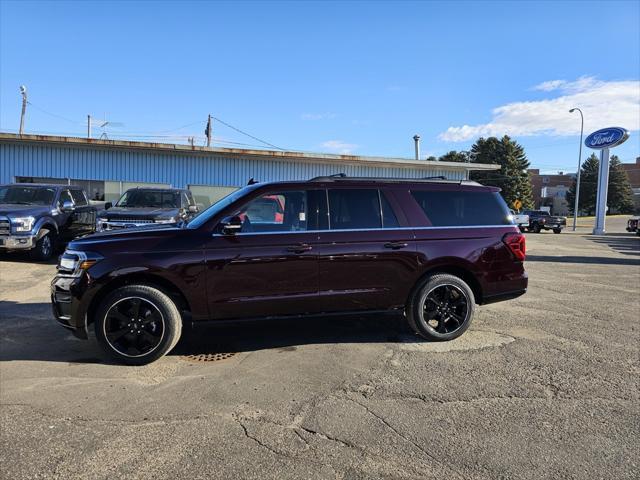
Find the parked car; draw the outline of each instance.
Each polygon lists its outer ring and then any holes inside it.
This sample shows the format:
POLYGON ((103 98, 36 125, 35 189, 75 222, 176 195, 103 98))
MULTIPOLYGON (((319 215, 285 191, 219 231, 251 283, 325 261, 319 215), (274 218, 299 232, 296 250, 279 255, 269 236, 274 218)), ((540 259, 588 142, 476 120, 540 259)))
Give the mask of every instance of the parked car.
POLYGON ((512 214, 513 221, 519 228, 522 233, 527 227, 528 227, 530 222, 528 214, 516 213, 512 210, 510 210, 511 216, 512 214))
POLYGON ((308 181, 253 184, 228 195, 186 224, 103 232, 72 242, 61 257, 51 294, 56 319, 78 337, 87 338, 88 327, 93 326, 100 347, 117 362, 139 365, 154 361, 171 350, 179 339, 183 327, 230 320, 334 314, 403 313, 416 333, 431 340, 449 340, 460 336, 470 325, 477 305, 516 298, 526 292, 528 280, 524 267, 525 237, 513 223, 498 189, 467 181, 431 181, 319 177, 308 181), (282 217, 251 217, 256 205, 275 197, 282 202, 282 217))
POLYGON ((633 217, 628 220, 626 228, 627 232, 638 232, 638 228, 640 221, 640 217, 636 216, 634 217, 633 217))
POLYGON ((556 234, 561 234, 562 229, 566 227, 566 217, 560 216, 552 216, 549 212, 542 210, 526 210, 521 213, 529 215, 529 224, 526 230, 535 233, 539 233, 543 230, 551 230, 556 234))
POLYGON ((71 185, 19 184, 0 185, 0 251, 29 251, 35 260, 47 260, 54 254, 56 246, 64 244, 77 237, 93 232, 95 228, 96 209, 88 203, 86 192, 80 187, 71 185))
POLYGON ((134 188, 126 191, 114 206, 107 202, 104 209, 98 213, 97 231, 136 227, 152 226, 156 224, 170 224, 189 220, 198 212, 198 208, 193 198, 191 191, 184 189, 134 188))

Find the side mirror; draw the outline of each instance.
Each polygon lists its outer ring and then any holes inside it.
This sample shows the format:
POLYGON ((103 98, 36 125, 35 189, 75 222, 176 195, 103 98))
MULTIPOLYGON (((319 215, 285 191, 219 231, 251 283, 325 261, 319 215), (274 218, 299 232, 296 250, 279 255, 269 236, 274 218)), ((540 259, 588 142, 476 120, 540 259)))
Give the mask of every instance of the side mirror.
POLYGON ((75 210, 75 206, 74 205, 71 201, 67 200, 62 203, 61 210, 62 212, 69 213, 73 212, 75 210))
POLYGON ((224 235, 233 235, 241 231, 242 227, 242 219, 238 216, 231 216, 225 218, 220 222, 221 230, 224 235))
POLYGON ((197 213, 198 211, 198 207, 195 205, 189 205, 188 210, 191 213, 197 213))
POLYGON ((106 202, 104 205, 104 209, 107 210, 113 206, 112 202, 106 202))

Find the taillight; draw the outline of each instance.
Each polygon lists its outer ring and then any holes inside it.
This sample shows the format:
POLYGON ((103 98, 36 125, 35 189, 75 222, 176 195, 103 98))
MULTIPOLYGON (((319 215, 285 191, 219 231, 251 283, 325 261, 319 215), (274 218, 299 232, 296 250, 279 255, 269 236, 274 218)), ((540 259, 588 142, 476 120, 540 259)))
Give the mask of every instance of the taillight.
POLYGON ((513 254, 517 260, 521 261, 525 261, 526 249, 526 245, 525 236, 521 233, 508 233, 503 237, 503 241, 507 246, 513 254))

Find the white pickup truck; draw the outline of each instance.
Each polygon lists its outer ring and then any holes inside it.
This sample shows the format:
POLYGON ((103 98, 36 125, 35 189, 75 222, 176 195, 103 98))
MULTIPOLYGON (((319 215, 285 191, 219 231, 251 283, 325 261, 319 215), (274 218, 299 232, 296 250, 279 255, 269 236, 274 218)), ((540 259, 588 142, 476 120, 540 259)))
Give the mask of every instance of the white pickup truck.
POLYGON ((529 216, 526 214, 516 214, 513 210, 509 210, 513 218, 514 223, 518 226, 521 231, 524 231, 525 228, 529 227, 529 221, 530 223, 529 216))

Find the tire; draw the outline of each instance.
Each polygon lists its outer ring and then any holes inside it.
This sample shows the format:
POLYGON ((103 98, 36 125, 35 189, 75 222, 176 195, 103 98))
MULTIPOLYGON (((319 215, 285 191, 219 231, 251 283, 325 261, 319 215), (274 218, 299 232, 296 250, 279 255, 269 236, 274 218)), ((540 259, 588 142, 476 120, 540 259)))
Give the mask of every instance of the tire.
POLYGON ((30 254, 31 258, 37 261, 47 261, 53 256, 55 248, 55 238, 52 232, 48 232, 39 239, 36 243, 35 247, 31 250, 30 254))
POLYGON ((129 285, 117 289, 107 295, 97 310, 94 323, 95 332, 98 343, 107 356, 116 362, 131 365, 145 365, 158 359, 174 348, 180 338, 182 329, 182 320, 180 312, 172 299, 159 289, 145 285, 129 285))
POLYGON ((560 234, 562 230, 559 228, 554 228, 553 231, 554 234, 560 234))
POLYGON ((475 311, 475 297, 472 290, 465 281, 454 275, 441 273, 428 276, 415 288, 409 300, 406 310, 409 326, 419 335, 429 340, 442 341, 455 339, 464 333, 470 325, 475 311), (444 308, 445 303, 450 310, 443 314, 438 313, 437 309, 444 308), (454 307, 460 300, 464 299, 464 309, 461 304, 454 307), (446 291, 449 291, 449 301, 446 301, 446 291), (428 305, 435 307, 430 314, 428 305))
POLYGON ((540 233, 542 229, 539 224, 535 224, 533 227, 534 234, 535 233, 540 233))
POLYGON ((525 232, 525 228, 521 226, 518 227, 520 232, 523 233, 525 232))

